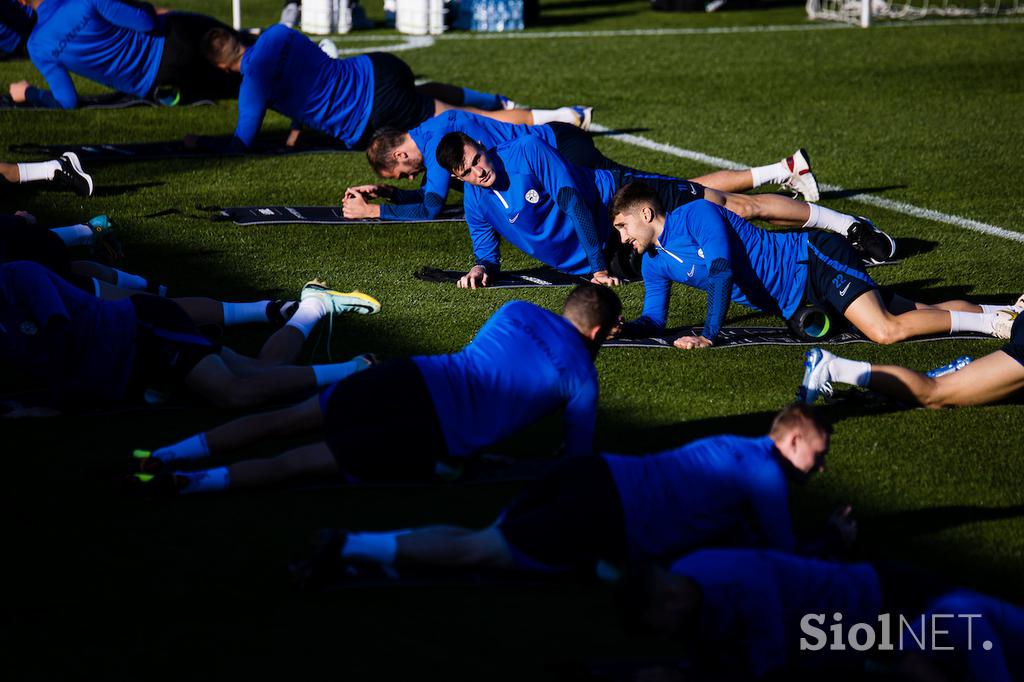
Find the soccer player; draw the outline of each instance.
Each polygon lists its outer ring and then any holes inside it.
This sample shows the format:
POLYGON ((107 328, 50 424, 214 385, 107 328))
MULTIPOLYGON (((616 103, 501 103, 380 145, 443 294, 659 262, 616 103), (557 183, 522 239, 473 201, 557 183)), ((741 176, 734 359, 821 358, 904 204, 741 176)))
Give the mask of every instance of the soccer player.
POLYGON ((285 364, 295 359, 313 326, 326 315, 345 312, 374 313, 381 307, 375 299, 361 293, 342 294, 312 283, 303 288, 300 304, 285 326, 268 339, 258 359, 243 356, 204 338, 183 305, 159 296, 140 294, 116 301, 103 301, 80 290, 37 263, 18 261, 0 264, 0 358, 48 385, 51 407, 72 409, 103 404, 139 401, 147 389, 186 389, 218 405, 241 407, 306 393, 366 368, 368 361, 362 356, 345 363, 301 367, 285 364))
POLYGON ((595 283, 617 285, 621 278, 609 273, 608 260, 618 249, 618 241, 613 239, 606 209, 618 188, 639 179, 653 186, 664 205, 675 207, 704 198, 741 215, 765 219, 777 224, 822 227, 850 235, 869 258, 890 258, 896 244, 866 221, 774 194, 746 195, 719 192, 690 181, 649 174, 626 168, 590 170, 565 162, 551 146, 537 137, 525 136, 487 150, 464 133, 448 133, 437 146, 437 163, 466 184, 464 206, 477 264, 458 283, 460 287, 485 286, 500 268, 499 236, 545 264, 572 275, 590 275, 595 283))
POLYGON ((343 59, 331 59, 304 35, 279 23, 265 30, 252 47, 247 48, 230 28, 209 31, 204 41, 206 58, 220 70, 242 75, 238 122, 232 144, 236 149, 251 146, 268 107, 291 118, 293 131, 288 143, 294 144, 301 126, 305 125, 336 138, 351 148, 365 147, 376 128, 387 126, 411 128, 444 111, 457 108, 511 123, 543 123, 560 120, 584 127, 589 126, 591 110, 583 107, 542 110, 501 109, 492 111, 467 106, 455 107, 415 86, 413 73, 406 63, 389 53, 374 53, 343 59))
POLYGON ((868 388, 910 404, 936 409, 945 407, 977 405, 995 402, 1024 390, 1024 318, 1020 314, 1024 309, 1024 295, 1011 307, 996 311, 994 325, 999 336, 1010 340, 1002 349, 971 362, 961 369, 932 376, 899 366, 877 365, 843 358, 818 348, 807 351, 804 376, 799 393, 800 400, 811 404, 820 396, 831 396, 834 383, 843 383, 868 388))
POLYGON ((545 415, 563 409, 565 454, 580 455, 592 453, 598 394, 595 355, 620 314, 621 305, 614 291, 586 284, 569 293, 560 316, 523 301, 511 301, 496 312, 463 350, 452 354, 414 357, 382 364, 333 385, 317 396, 289 408, 234 421, 142 456, 142 471, 160 473, 151 481, 145 473, 138 481, 155 489, 193 493, 269 484, 302 475, 342 474, 355 480, 420 479, 451 475, 460 460, 520 430, 545 415), (270 436, 322 430, 322 440, 269 459, 250 460, 202 471, 166 473, 169 468, 265 440, 270 436))
POLYGON ((624 325, 623 334, 642 337, 665 329, 671 285, 676 282, 707 291, 707 311, 701 336, 682 336, 673 342, 680 349, 712 346, 724 323, 730 300, 790 320, 803 304, 817 305, 845 318, 871 341, 886 345, 916 336, 971 331, 998 336, 1006 332, 994 327, 995 310, 960 300, 933 305, 916 303, 895 294, 887 302, 864 269, 863 261, 842 237, 826 232, 772 232, 760 229, 725 208, 701 199, 666 213, 654 189, 638 181, 620 188, 611 202, 610 214, 621 239, 643 255, 642 268, 646 286, 642 316, 624 325))
POLYGON ((72 152, 66 152, 57 159, 41 162, 12 163, 0 162, 0 175, 7 183, 20 184, 35 182, 48 182, 58 187, 68 189, 81 196, 91 196, 93 189, 93 181, 90 175, 85 172, 77 155, 72 152))
POLYGON ((50 87, 49 91, 31 86, 27 81, 12 83, 9 90, 13 101, 44 107, 72 109, 78 105, 78 95, 69 73, 74 73, 121 92, 144 98, 166 95, 168 104, 211 98, 233 98, 238 95, 239 81, 237 75, 225 74, 207 63, 201 50, 201 41, 206 32, 223 24, 208 16, 183 12, 160 13, 149 4, 116 0, 20 0, 21 4, 35 9, 38 21, 27 42, 29 56, 50 87))
POLYGON ((648 456, 599 455, 566 460, 510 504, 492 526, 479 530, 447 526, 385 532, 324 532, 309 569, 320 574, 342 564, 473 566, 549 573, 592 569, 597 561, 617 562, 672 557, 712 543, 732 542, 745 546, 764 546, 791 551, 796 547, 789 511, 788 480, 804 478, 821 467, 829 447, 830 429, 807 406, 791 405, 776 416, 769 434, 758 439, 724 435, 698 440, 679 448, 648 456))
MULTIPOLYGON (((598 151, 590 134, 576 126, 558 122, 537 126, 511 124, 460 111, 449 111, 428 120, 408 132, 395 128, 383 128, 376 131, 367 149, 367 158, 374 171, 383 178, 413 180, 421 173, 425 174, 422 188, 413 192, 387 185, 366 185, 348 188, 343 204, 344 215, 350 219, 377 218, 385 220, 426 220, 435 218, 443 208, 452 178, 449 170, 439 167, 436 156, 437 147, 443 137, 450 132, 462 132, 487 149, 526 135, 539 137, 557 150, 564 160, 574 165, 594 169, 622 169, 621 165, 607 158, 598 151), (385 197, 391 203, 375 205, 366 200, 385 197)), ((806 151, 800 150, 776 164, 745 170, 722 170, 691 180, 700 185, 725 192, 742 192, 770 182, 777 182, 803 195, 809 201, 817 201, 818 189, 806 151)))

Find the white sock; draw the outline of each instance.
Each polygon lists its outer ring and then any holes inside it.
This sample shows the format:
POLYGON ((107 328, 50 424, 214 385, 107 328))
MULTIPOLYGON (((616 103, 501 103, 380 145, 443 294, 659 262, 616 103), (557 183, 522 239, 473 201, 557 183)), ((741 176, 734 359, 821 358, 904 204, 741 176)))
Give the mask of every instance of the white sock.
POLYGON ((115 269, 116 275, 116 287, 145 291, 148 286, 147 280, 143 277, 115 269))
POLYGON ((59 161, 55 160, 51 161, 32 163, 18 163, 19 175, 19 181, 21 184, 36 181, 48 181, 53 179, 55 172, 61 169, 59 161))
POLYGON ((364 358, 360 356, 343 363, 339 363, 319 365, 314 365, 311 367, 316 378, 316 385, 320 387, 335 383, 351 375, 367 369, 369 366, 364 358))
POLYGON ((323 302, 317 298, 310 298, 302 300, 299 304, 294 314, 285 325, 294 327, 300 331, 304 337, 308 337, 310 333, 317 323, 326 313, 326 308, 323 302))
POLYGON ((51 232, 55 234, 68 246, 90 246, 93 242, 93 229, 87 225, 80 224, 66 227, 51 228, 51 232))
POLYGON ((230 487, 230 478, 227 466, 192 472, 175 472, 176 476, 184 477, 187 482, 180 492, 186 494, 216 492, 223 491, 230 487))
POLYGON ((783 160, 770 165, 750 168, 753 180, 753 187, 758 187, 765 184, 772 183, 780 184, 789 179, 791 172, 788 165, 785 160, 783 160))
POLYGON ((269 321, 267 315, 267 307, 270 301, 265 300, 263 301, 236 303, 222 302, 223 308, 224 326, 230 326, 240 324, 260 322, 265 322, 269 321))
POLYGON ((982 309, 982 314, 994 314, 1001 310, 1006 310, 1011 308, 1011 305, 998 305, 978 304, 982 309))
POLYGON ((849 384, 863 387, 867 386, 871 375, 871 364, 867 362, 857 361, 847 359, 839 357, 836 357, 829 362, 829 374, 832 381, 835 382, 849 384))
POLYGON ((996 317, 994 313, 976 313, 957 311, 950 311, 950 323, 951 321, 950 333, 965 332, 975 332, 987 334, 991 334, 993 330, 993 322, 996 317))
POLYGON ((531 110, 535 126, 555 122, 560 122, 569 123, 575 125, 579 123, 579 118, 576 112, 571 107, 563 107, 554 110, 536 109, 531 110))
POLYGON ((341 550, 341 557, 345 559, 356 559, 366 561, 371 561, 383 564, 393 564, 397 553, 397 538, 400 532, 363 532, 349 534, 345 543, 341 550))
POLYGON ((810 210, 810 217, 803 227, 818 228, 834 232, 846 236, 850 226, 856 222, 856 218, 818 205, 811 202, 808 206, 810 210))
POLYGON ((211 455, 206 439, 205 432, 184 439, 180 442, 154 450, 152 456, 166 462, 181 460, 192 460, 205 458, 211 455))

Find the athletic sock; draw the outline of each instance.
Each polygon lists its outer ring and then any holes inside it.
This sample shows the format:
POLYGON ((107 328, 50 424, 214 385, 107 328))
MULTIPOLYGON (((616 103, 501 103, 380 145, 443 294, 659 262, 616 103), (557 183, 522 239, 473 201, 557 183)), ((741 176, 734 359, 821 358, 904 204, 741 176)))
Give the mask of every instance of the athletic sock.
POLYGON ((818 228, 834 232, 846 236, 850 226, 857 222, 855 217, 832 210, 814 203, 809 203, 810 217, 803 227, 818 228))
POLYGON ((555 110, 535 109, 531 109, 532 113, 534 125, 541 125, 554 122, 563 122, 578 126, 579 118, 576 112, 571 107, 563 107, 555 110))
POLYGON ((842 383, 864 387, 867 386, 871 375, 871 364, 867 362, 850 360, 838 356, 830 361, 828 366, 830 379, 834 382, 842 383))
POLYGON ((211 455, 204 431, 171 445, 160 448, 152 452, 152 456, 166 462, 181 460, 193 460, 207 457, 211 455))
POLYGON ((349 534, 344 545, 341 549, 340 556, 344 559, 355 559, 365 561, 371 561, 383 564, 394 564, 397 552, 397 538, 400 532, 363 532, 349 534))
POLYGON ((311 297, 301 301, 293 316, 287 321, 286 326, 291 326, 297 329, 302 333, 304 337, 308 337, 310 333, 320 319, 326 315, 326 307, 322 301, 315 297, 311 297))
POLYGON ((339 363, 319 365, 314 365, 311 367, 316 378, 316 385, 320 387, 335 383, 351 375, 367 369, 369 365, 362 355, 343 363, 339 363))
POLYGON ((148 290, 149 284, 147 280, 143 277, 121 271, 115 268, 116 276, 116 286, 122 288, 144 291, 148 290))
POLYGON ((750 168, 753 180, 753 187, 758 187, 765 184, 772 183, 782 184, 789 179, 791 172, 788 165, 785 160, 783 160, 770 165, 750 168))
POLYGON ((263 301, 236 303, 222 302, 223 310, 224 326, 230 326, 240 324, 260 322, 268 322, 267 307, 271 303, 268 299, 263 301))
POLYGON ((48 181, 53 179, 55 172, 61 169, 59 161, 55 160, 51 161, 32 163, 18 163, 19 175, 19 181, 21 184, 36 181, 48 181))
POLYGON ((950 311, 950 333, 967 332, 975 332, 987 334, 993 334, 993 323, 996 316, 994 313, 976 313, 957 311, 950 311))
POLYGON ((489 111, 499 111, 503 109, 502 101, 497 94, 485 93, 466 88, 462 88, 463 98, 463 105, 489 111))
POLYGON ((92 228, 87 225, 81 224, 71 226, 54 228, 50 230, 55 234, 68 246, 88 246, 93 244, 94 238, 94 234, 92 228))
POLYGON ((982 314, 994 314, 1001 310, 1007 310, 1013 306, 1007 305, 998 305, 978 304, 982 309, 982 314))
POLYGON ((187 494, 217 492, 225 490, 230 487, 230 479, 228 467, 218 467, 194 472, 174 472, 174 475, 185 479, 186 483, 180 490, 180 494, 187 494))

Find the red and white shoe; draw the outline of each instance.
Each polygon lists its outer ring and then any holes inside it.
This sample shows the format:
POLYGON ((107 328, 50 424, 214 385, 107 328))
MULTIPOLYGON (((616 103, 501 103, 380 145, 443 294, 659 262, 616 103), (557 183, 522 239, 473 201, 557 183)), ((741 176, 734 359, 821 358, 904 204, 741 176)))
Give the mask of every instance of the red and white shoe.
POLYGON ((801 196, 806 202, 816 202, 819 198, 819 188, 811 167, 811 163, 807 151, 801 148, 783 161, 789 169, 791 174, 789 178, 782 186, 794 192, 796 196, 801 196))

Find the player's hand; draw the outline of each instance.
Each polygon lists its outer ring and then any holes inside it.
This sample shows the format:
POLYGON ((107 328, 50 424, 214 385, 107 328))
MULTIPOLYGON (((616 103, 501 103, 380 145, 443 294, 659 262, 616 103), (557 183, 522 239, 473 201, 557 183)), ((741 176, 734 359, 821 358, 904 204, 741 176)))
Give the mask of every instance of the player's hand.
POLYGON ((460 288, 467 288, 476 289, 488 286, 489 278, 486 269, 480 265, 476 265, 464 276, 458 281, 457 286, 460 288))
POLYGON ((26 96, 27 90, 30 86, 29 82, 26 80, 10 83, 9 90, 9 94, 12 100, 16 103, 24 103, 26 100, 26 96))
POLYGON ((199 145, 200 136, 192 134, 189 134, 184 137, 183 142, 186 149, 196 149, 199 145))
POLYGON ((609 286, 619 286, 621 283, 620 279, 609 275, 609 272, 603 270, 593 273, 591 281, 592 283, 609 286))
POLYGON ((702 336, 681 336, 673 341, 673 345, 677 348, 684 349, 691 349, 708 347, 713 345, 710 340, 702 336))
POLYGON ((296 129, 292 129, 289 133, 286 139, 285 144, 286 147, 295 147, 299 140, 301 134, 301 130, 296 129))
POLYGON ((392 196, 394 188, 387 185, 363 185, 359 186, 349 187, 346 191, 346 196, 357 193, 367 199, 388 198, 392 196))
POLYGON ((15 212, 15 215, 20 217, 24 220, 26 224, 30 225, 34 225, 38 222, 35 216, 27 211, 20 210, 15 212))
POLYGON ((858 532, 858 524, 853 515, 853 510, 851 505, 843 505, 834 510, 828 521, 828 525, 837 532, 842 542, 842 546, 846 549, 850 549, 856 540, 858 532))
POLYGON ((376 205, 368 203, 362 194, 347 190, 342 202, 343 214, 345 218, 352 219, 377 218, 380 216, 380 207, 376 205))
POLYGON ((608 340, 616 338, 621 335, 624 326, 626 322, 625 318, 621 314, 617 319, 616 323, 609 331, 607 338, 608 340))

